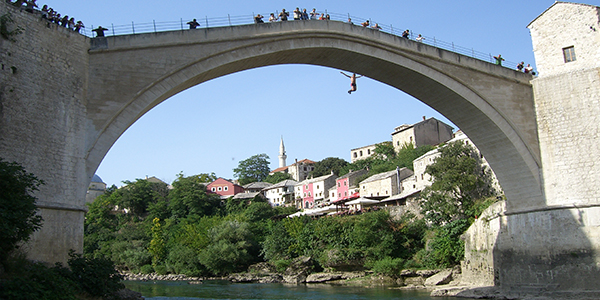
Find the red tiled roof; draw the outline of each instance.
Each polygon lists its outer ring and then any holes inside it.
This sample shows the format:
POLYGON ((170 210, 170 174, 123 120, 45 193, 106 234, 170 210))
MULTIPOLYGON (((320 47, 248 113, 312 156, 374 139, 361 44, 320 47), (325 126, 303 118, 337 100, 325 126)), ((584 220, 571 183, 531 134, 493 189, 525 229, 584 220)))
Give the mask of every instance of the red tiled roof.
POLYGON ((284 171, 288 169, 287 165, 286 167, 281 167, 273 170, 269 173, 274 173, 284 171))

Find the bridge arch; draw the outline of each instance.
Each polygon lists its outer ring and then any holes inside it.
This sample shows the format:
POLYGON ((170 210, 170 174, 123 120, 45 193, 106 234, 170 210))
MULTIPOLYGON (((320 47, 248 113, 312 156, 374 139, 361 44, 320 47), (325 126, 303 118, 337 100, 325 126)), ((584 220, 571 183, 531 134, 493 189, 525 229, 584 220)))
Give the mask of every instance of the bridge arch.
POLYGON ((237 72, 265 66, 287 64, 309 64, 345 70, 361 74, 406 92, 441 113, 464 131, 483 153, 494 170, 508 197, 508 210, 520 210, 544 205, 539 174, 540 162, 532 89, 527 75, 457 54, 374 30, 337 22, 284 22, 191 31, 167 32, 93 39, 90 54, 90 82, 100 82, 89 87, 88 114, 89 121, 86 157, 87 175, 91 178, 104 156, 122 133, 145 113, 175 94, 209 80, 237 72))

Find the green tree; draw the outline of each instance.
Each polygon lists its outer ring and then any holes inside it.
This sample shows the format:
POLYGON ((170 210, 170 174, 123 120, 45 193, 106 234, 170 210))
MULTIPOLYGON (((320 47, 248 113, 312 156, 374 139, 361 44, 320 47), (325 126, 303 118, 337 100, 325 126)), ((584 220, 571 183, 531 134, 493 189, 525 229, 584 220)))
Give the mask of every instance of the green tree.
POLYGON ((153 219, 153 224, 152 231, 153 237, 150 243, 148 250, 152 256, 152 263, 155 268, 159 265, 162 265, 167 256, 166 249, 166 243, 162 227, 159 218, 153 219))
POLYGON ((239 181, 241 185, 243 185, 254 182, 260 182, 264 180, 269 174, 270 170, 269 165, 270 164, 268 155, 263 153, 263 154, 254 155, 247 159, 239 162, 238 167, 233 169, 234 175, 239 181))
POLYGON ((204 180, 209 180, 213 177, 207 177, 202 175, 196 175, 188 177, 184 177, 180 172, 177 179, 173 183, 173 188, 169 193, 168 197, 169 201, 169 208, 173 217, 178 218, 184 218, 192 215, 198 217, 205 216, 209 216, 215 213, 220 203, 220 198, 214 194, 210 194, 206 192, 206 186, 204 180))
POLYGON ((278 183, 285 180, 292 179, 292 177, 289 173, 277 172, 276 173, 268 175, 265 179, 264 182, 268 182, 274 184, 278 183))
POLYGON ((381 159, 393 160, 395 158, 396 154, 393 144, 389 141, 385 141, 387 142, 382 142, 375 145, 375 150, 374 148, 375 156, 381 159))
POLYGON ((314 164, 314 169, 309 174, 313 176, 313 177, 317 177, 327 175, 332 172, 337 175, 341 174, 342 169, 348 165, 348 162, 342 159, 335 157, 328 157, 314 164))
POLYGON ((474 219, 479 208, 477 204, 493 194, 489 171, 481 163, 480 157, 472 147, 462 142, 457 141, 439 149, 441 155, 430 165, 426 168, 426 172, 433 177, 433 183, 423 191, 421 205, 427 219, 437 225, 442 225, 460 219, 474 219))
POLYGON ((26 172, 25 168, 14 162, 6 162, 0 158, 0 221, 0 259, 0 263, 4 263, 9 253, 18 247, 19 243, 28 241, 32 233, 42 227, 42 217, 37 215, 36 198, 32 194, 44 183, 31 173, 26 172))

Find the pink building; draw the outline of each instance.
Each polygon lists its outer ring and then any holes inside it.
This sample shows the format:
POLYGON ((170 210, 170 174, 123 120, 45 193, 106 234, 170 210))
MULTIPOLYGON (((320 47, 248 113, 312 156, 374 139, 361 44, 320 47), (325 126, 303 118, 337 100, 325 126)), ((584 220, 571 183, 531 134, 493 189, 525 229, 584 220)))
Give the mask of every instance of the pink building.
POLYGON ((299 203, 298 208, 313 208, 317 204, 321 205, 327 200, 329 199, 329 189, 335 185, 335 181, 337 177, 333 173, 331 174, 322 176, 315 178, 307 179, 297 184, 295 190, 295 197, 299 203))
POLYGON ((233 183, 223 178, 219 178, 207 185, 207 192, 217 194, 221 196, 221 198, 227 198, 236 194, 244 192, 243 187, 233 183))
POLYGON ((352 171, 340 177, 336 180, 337 193, 336 202, 346 200, 350 200, 359 197, 359 189, 357 184, 357 180, 362 177, 369 172, 365 170, 360 170, 358 171, 352 171))
POLYGON ((312 183, 307 183, 302 185, 303 198, 302 199, 302 207, 305 208, 310 208, 314 207, 314 194, 313 187, 312 183))

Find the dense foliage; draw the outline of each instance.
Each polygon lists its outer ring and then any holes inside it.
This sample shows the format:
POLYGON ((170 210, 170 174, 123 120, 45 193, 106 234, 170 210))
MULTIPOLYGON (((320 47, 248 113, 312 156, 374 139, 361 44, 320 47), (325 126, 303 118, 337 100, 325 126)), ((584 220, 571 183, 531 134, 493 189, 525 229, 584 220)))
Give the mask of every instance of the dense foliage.
POLYGON ((125 287, 121 282, 122 278, 110 260, 103 258, 88 258, 71 252, 68 262, 68 267, 64 267, 59 263, 52 267, 48 267, 42 263, 32 262, 18 256, 14 256, 12 261, 6 266, 6 277, 0 285, 0 299, 13 299, 17 300, 42 299, 81 299, 102 297, 109 300, 114 293, 125 287))
POLYGON ((331 174, 332 172, 337 175, 340 174, 341 170, 348 165, 348 162, 342 159, 335 157, 328 157, 314 164, 314 169, 308 174, 316 178, 322 176, 331 174))
POLYGON ((227 199, 222 204, 214 201, 214 195, 205 194, 203 184, 192 184, 195 179, 180 176, 168 193, 164 218, 160 218, 149 207, 158 205, 156 196, 152 191, 161 190, 152 184, 142 184, 137 180, 118 190, 110 189, 108 193, 99 197, 92 203, 85 224, 86 234, 84 244, 86 258, 110 258, 120 269, 138 272, 179 273, 196 276, 221 275, 246 270, 249 265, 265 260, 276 266, 285 268, 294 258, 305 255, 313 257, 321 268, 375 268, 386 274, 401 267, 424 247, 425 222, 408 215, 401 220, 393 220, 385 210, 356 216, 313 219, 307 217, 276 219, 272 218, 285 213, 293 213, 296 209, 290 208, 272 207, 259 196, 251 200, 227 199), (121 198, 129 188, 147 196, 147 201, 129 202, 136 205, 143 203, 148 207, 140 207, 138 211, 146 211, 145 216, 133 218, 127 214, 135 214, 126 207, 119 206, 119 212, 112 211, 117 203, 125 203, 121 198), (211 203, 213 209, 188 209, 192 207, 203 207, 203 202, 211 203), (194 195, 187 198, 181 195, 194 195))
POLYGON ((265 179, 264 182, 269 182, 267 183, 275 184, 280 182, 284 180, 293 179, 291 175, 289 173, 277 172, 273 174, 269 174, 265 179))
POLYGON ((4 264, 10 252, 18 248, 19 243, 27 241, 32 233, 40 228, 42 223, 42 217, 37 214, 37 208, 35 204, 36 199, 33 194, 43 182, 32 174, 27 172, 23 167, 16 163, 12 162, 6 162, 0 158, 0 218, 3 222, 0 222, 0 264, 4 264))
POLYGON ((464 242, 459 238, 480 214, 484 209, 497 200, 494 189, 492 188, 490 171, 481 163, 481 157, 470 145, 457 141, 440 148, 440 156, 435 159, 434 163, 427 167, 426 172, 431 175, 434 181, 431 186, 426 188, 421 194, 421 209, 425 217, 432 225, 429 235, 430 244, 427 251, 423 250, 420 255, 422 264, 431 267, 446 267, 458 264, 464 256, 464 242))
POLYGON ((355 170, 368 169, 369 171, 365 178, 379 173, 395 170, 396 167, 413 169, 412 161, 435 148, 432 146, 422 146, 415 148, 413 144, 406 144, 401 147, 399 151, 395 152, 393 146, 389 143, 384 142, 376 145, 375 154, 369 158, 358 160, 343 167, 338 175, 339 176, 347 174, 351 170, 355 170))

